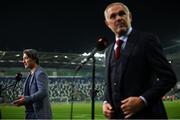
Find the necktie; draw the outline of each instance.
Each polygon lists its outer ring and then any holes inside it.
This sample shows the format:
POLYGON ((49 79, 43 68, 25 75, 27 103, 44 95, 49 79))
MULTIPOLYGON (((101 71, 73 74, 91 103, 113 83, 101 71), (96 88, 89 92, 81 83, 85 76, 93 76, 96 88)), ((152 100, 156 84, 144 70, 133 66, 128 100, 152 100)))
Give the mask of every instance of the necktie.
POLYGON ((118 59, 120 58, 121 50, 121 48, 123 41, 119 39, 119 40, 116 41, 116 44, 117 46, 115 50, 115 58, 118 59))

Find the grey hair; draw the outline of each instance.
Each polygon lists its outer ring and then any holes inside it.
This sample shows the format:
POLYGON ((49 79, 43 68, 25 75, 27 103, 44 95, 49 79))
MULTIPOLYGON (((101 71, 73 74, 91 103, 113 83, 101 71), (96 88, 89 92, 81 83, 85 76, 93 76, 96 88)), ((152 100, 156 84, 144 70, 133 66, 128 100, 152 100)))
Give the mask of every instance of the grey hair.
POLYGON ((117 5, 118 5, 122 6, 125 10, 126 12, 130 13, 130 11, 128 7, 124 4, 120 2, 116 2, 109 4, 104 11, 104 16, 106 20, 108 17, 108 15, 107 10, 111 7, 117 5))

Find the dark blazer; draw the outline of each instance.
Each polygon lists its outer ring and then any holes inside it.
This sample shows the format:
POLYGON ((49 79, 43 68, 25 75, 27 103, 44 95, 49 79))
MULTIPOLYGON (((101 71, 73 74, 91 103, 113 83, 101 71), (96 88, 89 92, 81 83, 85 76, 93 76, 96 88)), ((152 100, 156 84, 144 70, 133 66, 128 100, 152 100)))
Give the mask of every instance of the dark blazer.
MULTIPOLYGON (((166 59, 159 41, 157 37, 155 35, 134 30, 132 30, 132 31, 128 38, 126 45, 122 54, 121 55, 121 62, 122 66, 119 83, 117 85, 121 86, 121 93, 120 93, 123 99, 127 98, 131 96, 143 96, 146 100, 148 104, 139 112, 132 116, 132 118, 166 118, 167 116, 161 99, 163 95, 171 89, 175 84, 177 80, 175 74, 172 69, 171 66, 166 59)), ((113 103, 112 96, 113 91, 111 91, 110 86, 110 70, 109 72, 110 57, 112 53, 114 45, 114 43, 113 42, 106 50, 106 57, 105 62, 106 66, 105 71, 105 86, 106 84, 105 91, 105 100, 109 102, 111 104, 116 104, 118 105, 120 103, 113 103)))
MULTIPOLYGON (((38 66, 31 78, 30 82, 28 87, 29 87, 30 96, 25 96, 25 104, 32 104, 37 118, 40 119, 50 119, 52 118, 52 114, 51 109, 48 93, 49 93, 48 88, 48 78, 47 76, 41 67, 38 66)), ((25 88, 27 80, 26 79, 24 86, 24 92, 25 90, 26 89, 28 88, 25 88)), ((28 75, 27 79, 29 77, 28 75)))

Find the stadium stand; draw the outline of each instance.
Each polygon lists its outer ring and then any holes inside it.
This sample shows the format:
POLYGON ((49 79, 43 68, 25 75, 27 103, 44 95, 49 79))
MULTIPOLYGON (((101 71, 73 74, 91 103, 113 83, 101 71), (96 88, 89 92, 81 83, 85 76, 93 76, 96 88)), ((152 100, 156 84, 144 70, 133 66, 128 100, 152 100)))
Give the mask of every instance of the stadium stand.
MULTIPOLYGON (((74 99, 72 100, 77 101, 89 101, 91 98, 90 94, 91 88, 91 77, 76 77, 74 78, 70 76, 71 77, 67 77, 67 76, 65 77, 49 77, 49 93, 51 102, 67 102, 71 101, 72 89, 73 88, 74 88, 73 91, 74 99), (73 87, 72 86, 73 84, 73 87)), ((10 88, 5 90, 1 92, 3 99, 4 97, 4 101, 8 103, 15 99, 20 95, 22 94, 22 89, 25 78, 24 78, 16 85, 15 89, 12 89, 13 87, 10 88)), ((97 90, 96 98, 94 98, 98 101, 102 100, 104 92, 102 91, 104 90, 103 79, 101 78, 97 78, 96 81, 96 92, 97 90)), ((15 77, 0 77, 0 85, 3 86, 2 89, 10 85, 13 85, 15 81, 14 78, 15 77)))

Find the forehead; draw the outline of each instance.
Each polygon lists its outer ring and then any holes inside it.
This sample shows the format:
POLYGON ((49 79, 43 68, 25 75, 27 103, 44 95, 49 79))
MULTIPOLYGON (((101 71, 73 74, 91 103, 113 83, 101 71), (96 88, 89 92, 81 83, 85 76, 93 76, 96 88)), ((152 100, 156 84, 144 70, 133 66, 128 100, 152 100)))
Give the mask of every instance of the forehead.
POLYGON ((28 58, 28 57, 24 52, 23 57, 24 58, 28 58))

